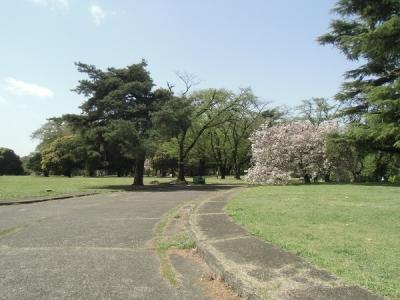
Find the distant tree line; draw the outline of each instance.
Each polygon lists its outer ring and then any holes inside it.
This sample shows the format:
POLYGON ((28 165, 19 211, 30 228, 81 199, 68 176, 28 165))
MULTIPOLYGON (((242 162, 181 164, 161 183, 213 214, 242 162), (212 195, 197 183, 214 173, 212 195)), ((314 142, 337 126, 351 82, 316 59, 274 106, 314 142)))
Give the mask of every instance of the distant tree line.
POLYGON ((124 68, 101 70, 92 65, 77 63, 78 71, 86 75, 87 79, 81 80, 74 91, 85 96, 86 100, 80 107, 82 114, 69 114, 49 119, 44 125, 33 133, 32 137, 40 142, 35 152, 30 154, 26 165, 28 169, 37 174, 70 176, 77 174, 92 176, 107 174, 121 176, 134 175, 134 185, 142 185, 144 173, 160 176, 176 176, 177 182, 186 182, 185 176, 216 174, 222 178, 231 174, 240 179, 250 162, 250 134, 267 119, 279 119, 283 114, 277 109, 266 110, 249 88, 241 89, 235 92, 224 89, 214 89, 192 90, 197 81, 194 76, 184 74, 177 75, 186 88, 182 91, 175 93, 173 84, 169 83, 167 88, 155 88, 145 61, 124 68))

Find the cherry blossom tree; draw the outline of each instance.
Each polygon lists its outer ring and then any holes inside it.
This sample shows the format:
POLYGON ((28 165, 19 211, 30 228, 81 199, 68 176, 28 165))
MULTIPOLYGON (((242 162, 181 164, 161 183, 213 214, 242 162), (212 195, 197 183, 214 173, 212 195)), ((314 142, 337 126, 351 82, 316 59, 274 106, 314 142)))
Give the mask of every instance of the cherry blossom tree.
POLYGON ((248 170, 247 180, 254 183, 287 183, 291 177, 302 177, 306 183, 310 183, 313 176, 320 174, 325 174, 331 167, 330 163, 327 157, 325 149, 326 138, 328 134, 335 131, 337 127, 334 122, 325 122, 319 125, 306 121, 294 121, 283 123, 272 126, 270 123, 263 124, 258 130, 254 132, 250 139, 252 143, 252 154, 253 166, 248 170))

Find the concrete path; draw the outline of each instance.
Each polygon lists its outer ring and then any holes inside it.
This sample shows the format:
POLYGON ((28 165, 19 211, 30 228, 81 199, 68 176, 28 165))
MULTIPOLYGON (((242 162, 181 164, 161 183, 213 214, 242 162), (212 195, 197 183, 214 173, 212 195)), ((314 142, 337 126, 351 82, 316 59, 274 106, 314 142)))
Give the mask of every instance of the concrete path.
POLYGON ((192 227, 197 239, 197 247, 202 254, 209 266, 241 295, 245 298, 255 299, 342 300, 356 300, 383 299, 357 286, 346 284, 327 271, 316 268, 301 258, 250 235, 242 228, 234 223, 226 213, 224 208, 229 198, 235 191, 230 194, 219 195, 200 204, 196 212, 192 217, 192 227))
POLYGON ((153 229, 162 215, 177 206, 189 201, 198 201, 226 187, 206 187, 176 187, 100 195, 30 204, 0 206, 0 299, 207 299, 195 282, 196 274, 195 266, 178 258, 173 259, 178 263, 177 269, 191 274, 181 274, 185 278, 184 286, 179 289, 173 288, 160 274, 158 256, 148 243, 154 236, 153 229))

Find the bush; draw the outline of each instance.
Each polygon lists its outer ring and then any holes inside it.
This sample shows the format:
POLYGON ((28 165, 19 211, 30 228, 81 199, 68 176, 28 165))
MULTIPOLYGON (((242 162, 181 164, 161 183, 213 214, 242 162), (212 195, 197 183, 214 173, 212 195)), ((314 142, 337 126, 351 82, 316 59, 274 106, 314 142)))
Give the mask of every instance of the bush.
POLYGON ((19 156, 15 154, 16 153, 12 150, 7 148, 0 148, 0 175, 20 175, 24 174, 24 170, 23 169, 21 160, 19 156))

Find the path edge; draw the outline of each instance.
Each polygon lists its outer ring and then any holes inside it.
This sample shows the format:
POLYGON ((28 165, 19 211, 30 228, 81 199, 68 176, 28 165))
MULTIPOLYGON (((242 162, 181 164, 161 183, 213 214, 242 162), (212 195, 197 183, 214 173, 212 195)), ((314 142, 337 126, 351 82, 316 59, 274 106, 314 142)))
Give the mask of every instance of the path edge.
POLYGON ((13 205, 26 204, 30 204, 49 201, 58 200, 60 200, 72 198, 78 198, 82 197, 96 195, 101 193, 99 192, 93 192, 89 193, 69 194, 64 195, 45 197, 41 198, 13 200, 4 200, 6 201, 0 200, 0 206, 13 205))
POLYGON ((212 245, 202 238, 202 234, 197 221, 199 208, 203 205, 218 198, 224 197, 224 200, 228 200, 246 188, 243 187, 237 187, 232 190, 218 194, 204 200, 198 204, 193 212, 190 216, 190 222, 191 230, 196 241, 196 250, 201 257, 202 257, 213 272, 239 295, 244 299, 255 300, 264 299, 258 295, 256 287, 252 286, 251 282, 247 282, 244 278, 239 277, 230 267, 223 263, 221 259, 218 256, 216 251, 212 245))

